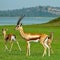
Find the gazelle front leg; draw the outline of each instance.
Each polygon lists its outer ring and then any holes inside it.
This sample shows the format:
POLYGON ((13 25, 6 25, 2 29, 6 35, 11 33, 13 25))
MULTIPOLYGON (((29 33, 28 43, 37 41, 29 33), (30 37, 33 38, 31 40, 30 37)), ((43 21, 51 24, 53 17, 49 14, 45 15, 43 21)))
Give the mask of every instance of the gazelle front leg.
POLYGON ((26 56, 28 56, 29 55, 30 57, 30 43, 31 42, 27 41, 27 51, 26 56))
POLYGON ((44 49, 43 58, 46 54, 47 47, 43 45, 44 49))
POLYGON ((21 49, 19 45, 18 41, 16 41, 17 44, 20 51, 21 51, 21 49))

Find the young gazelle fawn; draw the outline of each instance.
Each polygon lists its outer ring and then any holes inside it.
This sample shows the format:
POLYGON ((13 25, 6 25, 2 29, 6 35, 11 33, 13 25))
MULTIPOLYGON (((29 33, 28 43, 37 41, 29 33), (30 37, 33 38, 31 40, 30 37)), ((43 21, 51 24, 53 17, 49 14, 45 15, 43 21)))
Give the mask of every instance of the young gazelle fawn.
POLYGON ((51 39, 53 35, 51 34, 51 36, 50 37, 47 34, 31 34, 31 33, 25 33, 23 28, 23 30, 22 23, 19 22, 21 21, 24 16, 20 17, 20 19, 18 21, 16 26, 16 28, 14 29, 19 30, 20 34, 26 41, 28 43, 26 45, 27 45, 27 53, 26 54, 28 56, 29 55, 30 56, 30 42, 40 42, 44 48, 43 56, 45 56, 46 55, 46 52, 48 48, 48 56, 50 56, 50 48, 51 48, 51 42, 53 41, 51 39), (19 23, 20 23, 20 24, 19 23))
POLYGON ((19 45, 18 41, 16 41, 16 36, 13 34, 6 34, 7 29, 3 28, 5 29, 2 29, 3 37, 4 35, 5 45, 5 49, 11 51, 13 46, 13 44, 14 40, 17 44, 20 51, 21 51, 21 49, 19 45), (8 40, 9 41, 11 45, 10 50, 8 49, 7 44, 8 40))

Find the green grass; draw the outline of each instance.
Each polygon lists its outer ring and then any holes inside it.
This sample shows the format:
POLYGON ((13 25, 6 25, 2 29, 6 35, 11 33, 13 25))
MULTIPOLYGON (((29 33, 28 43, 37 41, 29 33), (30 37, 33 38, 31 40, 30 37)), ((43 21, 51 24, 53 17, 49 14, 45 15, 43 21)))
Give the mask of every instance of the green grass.
MULTIPOLYGON (((20 37, 22 36, 20 36, 18 31, 14 30, 15 26, 0 26, 0 60, 60 60, 60 27, 59 26, 55 27, 57 26, 49 26, 35 25, 31 25, 27 26, 23 26, 25 32, 38 33, 45 33, 49 35, 51 31, 52 32, 54 33, 54 39, 52 43, 52 47, 54 51, 54 54, 51 54, 51 56, 49 58, 46 54, 46 56, 42 58, 43 48, 41 44, 39 43, 31 43, 31 56, 28 56, 27 58, 26 53, 26 41, 25 40, 20 37), (4 41, 2 33, 2 28, 8 28, 7 34, 8 33, 13 33, 17 36, 17 40, 18 40, 20 45, 22 49, 22 52, 20 52, 15 42, 14 41, 14 45, 12 51, 10 52, 4 50, 4 41)), ((9 43, 8 46, 9 47, 10 47, 9 43)))
MULTIPOLYGON (((54 54, 51 54, 51 56, 49 58, 46 54, 46 56, 42 58, 43 50, 43 48, 41 44, 39 43, 31 43, 31 56, 28 56, 27 58, 26 53, 26 41, 23 39, 22 38, 19 33, 19 31, 17 31, 13 28, 15 28, 15 26, 0 26, 0 60, 60 60, 60 24, 59 26, 57 25, 58 26, 48 23, 50 24, 44 24, 38 25, 40 24, 34 25, 27 25, 23 26, 25 32, 36 33, 45 33, 49 35, 51 31, 52 32, 54 33, 54 38, 52 43, 52 47, 54 51, 54 54), (2 33, 2 28, 7 28, 8 29, 7 33, 12 33, 16 35, 17 37, 17 39, 22 49, 22 52, 20 52, 18 48, 16 43, 14 42, 13 48, 11 52, 5 51, 4 48, 4 39, 2 33)), ((8 46, 10 49, 10 45, 8 42, 8 46)))

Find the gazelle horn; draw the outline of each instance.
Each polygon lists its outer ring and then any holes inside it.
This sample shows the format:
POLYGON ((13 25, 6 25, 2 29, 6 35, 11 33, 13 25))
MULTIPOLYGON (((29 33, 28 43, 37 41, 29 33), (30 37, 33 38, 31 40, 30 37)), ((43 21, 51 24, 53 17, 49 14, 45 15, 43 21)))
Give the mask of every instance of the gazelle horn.
POLYGON ((20 22, 20 21, 26 16, 24 15, 20 17, 17 23, 18 26, 20 22))

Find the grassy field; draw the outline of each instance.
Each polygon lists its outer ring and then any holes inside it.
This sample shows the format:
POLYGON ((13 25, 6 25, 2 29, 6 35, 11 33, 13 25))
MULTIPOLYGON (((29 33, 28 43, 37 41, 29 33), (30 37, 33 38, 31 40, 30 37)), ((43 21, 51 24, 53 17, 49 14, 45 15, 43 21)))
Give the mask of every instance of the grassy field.
MULTIPOLYGON (((42 58, 43 48, 41 44, 39 43, 31 43, 31 56, 28 56, 27 58, 26 53, 26 41, 23 39, 21 37, 19 33, 19 31, 17 31, 13 28, 15 28, 15 26, 0 26, 0 60, 60 60, 60 26, 54 26, 50 24, 47 25, 45 24, 41 25, 30 25, 26 26, 28 25, 23 26, 25 32, 38 33, 45 33, 49 35, 51 31, 52 32, 54 33, 54 38, 52 43, 52 47, 54 51, 54 53, 50 55, 52 56, 48 57, 46 54, 46 56, 42 58), (2 28, 8 28, 7 34, 8 33, 12 33, 16 35, 17 37, 17 41, 19 41, 19 43, 22 49, 22 52, 20 52, 18 48, 16 43, 14 42, 13 48, 11 52, 7 51, 4 50, 4 39, 2 33, 2 28)), ((8 47, 10 47, 10 45, 8 42, 8 47)))

